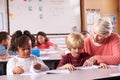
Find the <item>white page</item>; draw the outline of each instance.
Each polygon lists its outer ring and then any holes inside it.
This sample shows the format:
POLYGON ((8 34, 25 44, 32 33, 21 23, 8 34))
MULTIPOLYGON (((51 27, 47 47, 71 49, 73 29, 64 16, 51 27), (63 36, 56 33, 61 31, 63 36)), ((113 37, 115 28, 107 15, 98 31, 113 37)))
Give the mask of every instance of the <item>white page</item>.
POLYGON ((32 72, 26 72, 21 74, 22 75, 35 75, 46 74, 46 72, 38 72, 40 73, 32 72))
POLYGON ((71 72, 68 70, 50 70, 45 72, 47 72, 47 74, 69 74, 71 72))
POLYGON ((88 66, 82 67, 84 66, 80 67, 76 67, 76 70, 80 70, 84 69, 88 70, 86 69, 98 69, 100 67, 98 66, 94 65, 92 66, 88 66))
MULTIPOLYGON (((80 67, 76 67, 76 70, 87 69, 97 69, 101 66, 97 65, 92 65, 94 66, 88 66, 82 67, 84 66, 80 67)), ((108 65, 108 68, 113 67, 117 67, 117 65, 108 65)))
POLYGON ((48 71, 36 73, 34 72, 27 72, 20 75, 34 75, 47 74, 69 74, 71 72, 68 70, 50 70, 48 71))
POLYGON ((108 65, 108 69, 110 67, 119 67, 116 65, 108 65))

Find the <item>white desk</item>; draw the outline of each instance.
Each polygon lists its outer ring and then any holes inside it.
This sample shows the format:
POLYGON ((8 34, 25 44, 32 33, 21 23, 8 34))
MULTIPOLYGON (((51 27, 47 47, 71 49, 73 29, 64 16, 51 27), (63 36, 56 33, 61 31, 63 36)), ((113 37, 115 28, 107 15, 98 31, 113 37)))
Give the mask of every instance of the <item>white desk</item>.
MULTIPOLYGON (((40 59, 45 60, 60 60, 61 58, 61 52, 59 51, 50 51, 44 52, 46 51, 41 51, 40 59)), ((0 63, 5 62, 7 62, 10 58, 6 59, 4 59, 0 60, 0 63)), ((12 57, 16 56, 14 55, 10 56, 12 57)))
POLYGON ((69 74, 46 74, 32 75, 21 75, 7 76, 0 76, 0 80, 91 80, 96 79, 97 80, 98 79, 105 80, 119 80, 120 78, 120 77, 117 77, 117 79, 115 78, 111 78, 111 79, 110 78, 111 77, 113 77, 109 74, 116 73, 120 72, 117 67, 113 67, 115 68, 103 69, 95 69, 83 70, 79 70, 73 71, 69 74), (102 79, 104 78, 108 78, 110 79, 107 79, 102 79))
POLYGON ((60 60, 61 58, 61 51, 41 51, 40 54, 41 54, 40 58, 43 60, 60 60))

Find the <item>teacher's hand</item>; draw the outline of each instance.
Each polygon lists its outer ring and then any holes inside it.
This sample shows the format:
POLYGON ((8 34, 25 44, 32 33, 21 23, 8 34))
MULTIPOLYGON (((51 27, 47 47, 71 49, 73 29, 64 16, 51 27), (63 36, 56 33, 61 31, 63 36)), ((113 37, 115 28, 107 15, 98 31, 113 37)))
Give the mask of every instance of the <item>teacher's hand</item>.
POLYGON ((84 62, 83 66, 92 66, 96 61, 95 56, 92 57, 88 59, 84 62))

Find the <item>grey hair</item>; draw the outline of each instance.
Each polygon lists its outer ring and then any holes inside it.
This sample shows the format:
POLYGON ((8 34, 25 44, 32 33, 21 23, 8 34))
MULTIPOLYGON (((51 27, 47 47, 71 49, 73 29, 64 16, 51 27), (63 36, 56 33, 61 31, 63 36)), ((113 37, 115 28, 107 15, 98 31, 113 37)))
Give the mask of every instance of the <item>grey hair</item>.
POLYGON ((97 32, 98 34, 105 35, 110 35, 112 32, 112 24, 110 20, 111 19, 107 17, 105 18, 99 18, 96 22, 93 27, 94 32, 97 32))

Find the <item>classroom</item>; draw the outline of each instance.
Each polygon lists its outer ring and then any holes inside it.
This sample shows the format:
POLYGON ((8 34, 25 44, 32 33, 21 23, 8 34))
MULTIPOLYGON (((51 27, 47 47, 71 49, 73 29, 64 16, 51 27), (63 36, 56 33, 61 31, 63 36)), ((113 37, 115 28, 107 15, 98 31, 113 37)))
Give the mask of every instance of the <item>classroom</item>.
POLYGON ((8 80, 6 79, 15 80, 19 79, 22 80, 55 80, 53 79, 62 80, 60 79, 67 80, 120 80, 120 0, 0 0, 0 80, 8 80))

